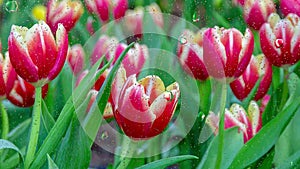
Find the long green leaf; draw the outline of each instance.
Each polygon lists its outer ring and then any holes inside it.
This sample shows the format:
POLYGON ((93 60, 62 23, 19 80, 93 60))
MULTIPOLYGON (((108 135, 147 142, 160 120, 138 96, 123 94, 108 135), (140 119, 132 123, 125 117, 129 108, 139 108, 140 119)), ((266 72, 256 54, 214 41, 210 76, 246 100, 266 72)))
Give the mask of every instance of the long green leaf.
POLYGON ((21 136, 29 127, 31 123, 31 118, 30 118, 26 120, 21 123, 12 130, 9 132, 8 136, 8 140, 12 140, 11 141, 15 140, 21 136))
POLYGON ((76 89, 75 89, 74 93, 69 99, 65 105, 55 124, 50 131, 36 155, 35 158, 30 167, 32 169, 39 168, 45 163, 46 159, 46 154, 49 153, 53 152, 57 146, 60 142, 66 131, 72 118, 73 112, 75 111, 74 104, 74 103, 78 103, 79 104, 86 96, 88 92, 94 84, 90 81, 100 78, 99 77, 104 71, 108 66, 108 64, 107 64, 101 69, 97 72, 98 68, 100 64, 103 59, 99 59, 99 61, 95 64, 76 89))
POLYGON ((49 112, 46 104, 44 100, 42 100, 42 120, 47 132, 49 133, 49 132, 54 125, 55 123, 55 121, 52 116, 49 112))
POLYGON ((240 168, 244 168, 246 167, 257 160, 273 147, 282 132, 290 121, 293 116, 294 116, 295 112, 298 108, 300 103, 300 97, 298 97, 294 102, 281 112, 271 121, 267 124, 249 141, 244 145, 235 158, 230 167, 231 169, 240 168))
POLYGON ((161 169, 169 166, 183 161, 188 160, 198 159, 198 157, 197 156, 189 155, 181 155, 183 156, 179 156, 171 157, 155 161, 150 163, 137 168, 135 169, 161 169))
POLYGON ((7 140, 0 139, 0 150, 3 149, 11 149, 17 151, 21 157, 22 161, 24 161, 23 155, 22 153, 17 146, 16 146, 11 142, 7 140))
POLYGON ((77 168, 79 169, 84 168, 88 168, 90 162, 91 154, 89 144, 90 141, 88 136, 86 135, 84 130, 82 128, 80 123, 77 118, 77 114, 73 114, 73 119, 63 140, 62 143, 59 148, 55 158, 55 161, 58 167, 63 169, 66 168, 70 168, 74 169, 77 168))

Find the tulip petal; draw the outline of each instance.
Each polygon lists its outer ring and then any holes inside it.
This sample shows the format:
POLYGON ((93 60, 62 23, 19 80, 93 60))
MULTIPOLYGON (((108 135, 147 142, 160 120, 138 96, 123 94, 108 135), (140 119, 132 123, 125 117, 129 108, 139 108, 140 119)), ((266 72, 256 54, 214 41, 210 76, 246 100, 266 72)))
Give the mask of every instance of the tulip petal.
POLYGON ((259 108, 259 107, 256 102, 252 101, 251 101, 249 105, 248 110, 249 119, 251 123, 252 127, 252 130, 253 136, 261 129, 262 125, 262 121, 261 114, 259 108))
POLYGON ((163 82, 158 76, 154 76, 154 75, 152 76, 148 76, 140 80, 138 83, 144 86, 145 91, 146 95, 150 97, 149 102, 151 105, 155 99, 165 91, 165 87, 163 82))
POLYGON ((38 69, 31 58, 29 56, 28 49, 27 51, 26 43, 24 38, 26 33, 29 30, 27 29, 28 28, 15 26, 13 24, 10 35, 8 39, 9 53, 10 60, 17 73, 27 81, 33 83, 38 81, 38 69))
POLYGON ((58 25, 58 29, 56 33, 56 43, 58 47, 57 46, 58 51, 56 61, 55 59, 55 63, 53 67, 49 73, 48 78, 50 80, 52 80, 58 75, 62 68, 65 62, 68 50, 68 35, 65 28, 60 24, 58 25))

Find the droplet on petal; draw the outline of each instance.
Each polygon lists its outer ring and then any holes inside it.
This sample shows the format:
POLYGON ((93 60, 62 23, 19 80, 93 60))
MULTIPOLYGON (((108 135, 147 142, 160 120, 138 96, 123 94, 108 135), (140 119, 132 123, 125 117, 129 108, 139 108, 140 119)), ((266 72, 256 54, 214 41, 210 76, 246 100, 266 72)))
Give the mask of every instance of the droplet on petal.
POLYGON ((276 39, 274 44, 275 44, 276 49, 277 48, 281 48, 282 47, 284 42, 283 43, 283 39, 276 39))
POLYGON ((187 40, 185 36, 180 36, 179 38, 179 42, 183 45, 185 45, 187 42, 187 40))

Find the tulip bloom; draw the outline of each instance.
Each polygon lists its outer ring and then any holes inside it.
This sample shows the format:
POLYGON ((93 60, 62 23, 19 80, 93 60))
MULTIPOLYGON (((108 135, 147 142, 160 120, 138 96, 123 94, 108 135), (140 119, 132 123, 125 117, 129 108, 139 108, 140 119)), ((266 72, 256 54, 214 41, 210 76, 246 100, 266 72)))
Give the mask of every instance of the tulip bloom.
MULTIPOLYGON (((12 103, 17 106, 22 107, 29 107, 33 105, 35 100, 35 87, 18 76, 14 83, 13 87, 11 91, 7 96, 7 99, 12 103)), ((46 85, 42 87, 42 95, 43 99, 47 94, 48 90, 48 84, 46 84, 46 85)))
MULTIPOLYGON (((244 143, 245 143, 251 139, 252 137, 258 133, 262 126, 262 118, 257 103, 251 100, 247 113, 244 108, 237 104, 233 104, 230 108, 229 110, 225 108, 225 129, 230 128, 237 126, 240 129, 238 130, 243 132, 244 139, 244 143)), ((207 118, 207 122, 214 132, 216 134, 218 134, 219 126, 219 115, 216 115, 212 112, 211 111, 207 118)))
POLYGON ((139 140, 140 139, 147 139, 155 136, 163 132, 163 131, 167 126, 171 119, 174 113, 178 100, 180 93, 179 86, 176 82, 165 88, 164 84, 161 79, 157 76, 148 76, 144 78, 139 81, 136 80, 136 74, 130 76, 126 80, 126 73, 124 73, 125 69, 121 68, 113 84, 112 88, 112 92, 114 116, 118 124, 125 134, 133 139, 139 140), (119 88, 120 85, 123 88, 119 88))
POLYGON ((79 44, 75 44, 77 45, 73 45, 70 50, 68 56, 68 62, 74 75, 76 75, 76 76, 83 70, 84 66, 84 62, 85 56, 83 47, 79 44))
POLYGON ((247 24, 251 27, 256 30, 259 30, 262 25, 267 21, 268 17, 271 13, 276 12, 276 9, 273 1, 271 0, 246 0, 245 3, 245 5, 243 7, 244 18, 247 24))
POLYGON ((97 14, 97 15, 101 21, 106 22, 109 20, 110 12, 112 12, 114 19, 118 19, 122 18, 125 14, 125 13, 128 8, 128 1, 126 0, 117 0, 113 1, 105 0, 85 0, 85 1, 87 8, 90 12, 91 13, 97 14))
POLYGON ((300 18, 295 14, 289 14, 285 19, 280 19, 279 15, 275 13, 269 16, 268 23, 266 23, 262 26, 260 30, 260 40, 261 48, 263 52, 271 64, 279 67, 292 65, 296 63, 300 58, 300 35, 298 30, 300 29, 300 21, 299 23, 300 18))
MULTIPOLYGON (((143 32, 143 28, 144 10, 146 10, 142 7, 137 7, 133 10, 127 10, 125 16, 125 25, 127 30, 129 34, 133 34, 135 37, 140 38, 142 37, 143 32)), ((163 17, 162 13, 159 7, 156 3, 154 3, 149 6, 146 7, 147 13, 148 11, 151 16, 155 25, 152 26, 157 26, 161 28, 163 28, 164 24, 163 17)))
POLYGON ((262 77, 254 98, 256 101, 262 98, 267 92, 271 84, 272 80, 272 66, 268 61, 263 55, 258 55, 260 56, 256 56, 256 57, 252 56, 250 63, 247 68, 241 76, 237 79, 230 83, 230 86, 235 96, 240 100, 242 100, 248 96, 248 95, 254 87, 260 77, 262 77))
POLYGON ((53 33, 55 33, 58 27, 59 22, 60 23, 64 26, 67 31, 67 32, 71 30, 79 19, 83 13, 83 7, 80 1, 62 0, 63 1, 51 0, 48 2, 47 9, 47 14, 46 21, 47 23, 50 27, 53 33))
POLYGON ((299 17, 300 15, 300 1, 296 0, 280 0, 280 9, 282 13, 286 16, 290 13, 293 13, 298 15, 299 17))
POLYGON ((15 81, 17 77, 17 75, 10 62, 8 55, 8 52, 5 58, 4 60, 3 57, 1 53, 0 54, 0 100, 2 100, 6 98, 6 95, 10 94, 11 91, 13 87, 15 81))
POLYGON ((244 72, 248 65, 250 61, 254 46, 254 42, 253 35, 249 29, 246 29, 245 36, 239 31, 235 28, 227 29, 216 27, 214 28, 210 28, 205 31, 203 37, 203 57, 205 66, 208 71, 209 75, 217 79, 222 79, 226 78, 227 82, 231 82, 238 77, 244 72))
POLYGON ((13 25, 11 29, 10 35, 8 39, 9 52, 10 60, 12 64, 18 75, 28 82, 33 83, 36 87, 40 87, 46 84, 57 76, 61 70, 65 62, 68 49, 68 38, 67 33, 64 27, 60 24, 58 25, 58 29, 56 33, 56 42, 48 25, 42 21, 36 24, 28 30, 26 27, 21 27, 13 25))
POLYGON ((201 30, 195 34, 189 30, 185 30, 181 36, 180 37, 184 39, 187 43, 181 43, 183 42, 178 43, 178 51, 177 55, 184 70, 185 70, 190 74, 191 74, 197 79, 202 80, 206 80, 208 77, 208 73, 204 64, 203 59, 203 30, 201 30))

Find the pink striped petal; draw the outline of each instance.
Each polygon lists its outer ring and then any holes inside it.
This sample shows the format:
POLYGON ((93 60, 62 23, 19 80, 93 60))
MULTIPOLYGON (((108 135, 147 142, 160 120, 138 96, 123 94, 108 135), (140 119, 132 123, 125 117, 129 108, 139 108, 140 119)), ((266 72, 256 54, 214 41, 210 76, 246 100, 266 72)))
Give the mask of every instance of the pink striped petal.
POLYGON ((13 25, 11 31, 10 35, 8 39, 8 43, 10 60, 17 73, 27 81, 33 83, 38 81, 38 69, 31 58, 29 56, 28 50, 26 46, 25 37, 25 35, 28 30, 28 29, 24 27, 20 27, 13 25))

